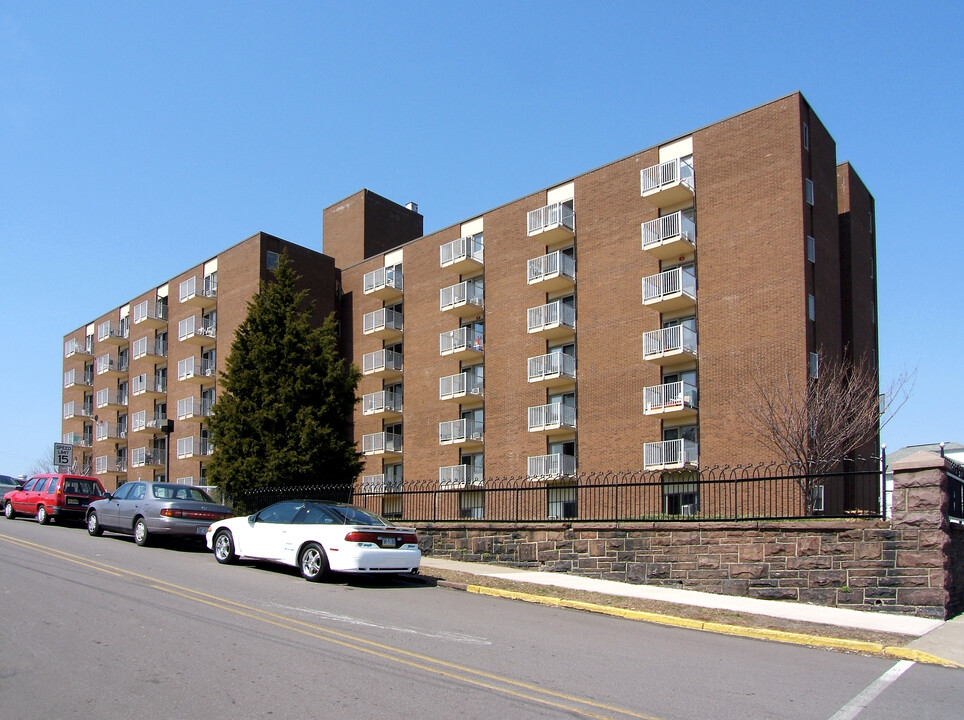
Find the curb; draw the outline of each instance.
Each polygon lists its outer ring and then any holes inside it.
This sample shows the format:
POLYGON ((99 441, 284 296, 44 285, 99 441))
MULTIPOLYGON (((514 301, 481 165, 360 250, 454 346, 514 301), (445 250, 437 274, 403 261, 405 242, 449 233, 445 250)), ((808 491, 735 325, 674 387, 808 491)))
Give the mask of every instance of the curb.
POLYGON ((437 581, 436 586, 478 594, 517 600, 554 607, 568 608, 667 626, 712 632, 720 634, 822 648, 847 651, 926 664, 931 664, 954 668, 964 668, 962 664, 927 653, 900 646, 885 646, 880 643, 852 640, 762 628, 755 628, 710 621, 705 621, 644 611, 633 610, 528 593, 446 581, 437 581))

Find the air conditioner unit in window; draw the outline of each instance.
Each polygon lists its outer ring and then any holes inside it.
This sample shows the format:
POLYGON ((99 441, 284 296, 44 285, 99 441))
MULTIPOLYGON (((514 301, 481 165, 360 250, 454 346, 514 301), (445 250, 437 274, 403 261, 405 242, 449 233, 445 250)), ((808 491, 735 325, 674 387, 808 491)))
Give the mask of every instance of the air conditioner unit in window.
POLYGON ((469 390, 469 394, 476 395, 481 395, 483 391, 482 388, 478 387, 474 387, 469 390))
POLYGON ((681 506, 681 516, 694 516, 696 513, 696 508, 695 504, 685 504, 681 506))
POLYGON ((812 499, 813 511, 818 512, 824 511, 824 486, 820 485, 812 488, 812 499))

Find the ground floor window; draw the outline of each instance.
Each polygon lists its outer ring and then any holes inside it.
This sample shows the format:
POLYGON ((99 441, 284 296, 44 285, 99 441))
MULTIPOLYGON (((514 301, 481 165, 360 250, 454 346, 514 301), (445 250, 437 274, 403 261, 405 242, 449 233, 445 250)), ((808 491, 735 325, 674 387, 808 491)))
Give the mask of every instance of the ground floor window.
POLYGON ((663 512, 667 515, 676 515, 687 516, 696 515, 699 510, 699 487, 698 478, 694 472, 674 472, 662 474, 663 505, 663 512))
POLYGON ((577 488, 571 486, 567 487, 547 487, 548 511, 548 519, 554 519, 573 518, 577 517, 577 488))
POLYGON ((484 493, 480 491, 465 491, 460 493, 460 517, 468 519, 480 519, 484 518, 484 493))

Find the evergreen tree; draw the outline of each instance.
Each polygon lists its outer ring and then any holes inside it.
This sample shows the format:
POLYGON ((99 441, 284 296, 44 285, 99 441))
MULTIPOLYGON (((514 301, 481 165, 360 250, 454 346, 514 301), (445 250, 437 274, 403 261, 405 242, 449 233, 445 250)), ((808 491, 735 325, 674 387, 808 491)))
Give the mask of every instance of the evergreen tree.
POLYGON ((261 282, 258 294, 248 303, 248 315, 239 327, 221 379, 222 390, 215 403, 210 425, 214 451, 208 470, 208 480, 239 500, 243 494, 260 488, 312 485, 347 485, 353 483, 362 467, 360 456, 348 432, 360 374, 357 368, 339 356, 336 320, 331 314, 319 329, 312 326, 306 291, 296 289, 297 276, 286 254, 282 254, 273 280, 261 282))

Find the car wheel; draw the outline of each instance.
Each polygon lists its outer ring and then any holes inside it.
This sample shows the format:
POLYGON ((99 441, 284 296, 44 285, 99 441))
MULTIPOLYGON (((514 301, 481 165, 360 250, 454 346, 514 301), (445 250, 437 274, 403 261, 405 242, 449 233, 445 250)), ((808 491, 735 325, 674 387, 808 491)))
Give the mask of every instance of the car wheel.
POLYGON ((8 501, 4 506, 4 514, 5 518, 9 519, 13 519, 16 517, 16 513, 13 508, 12 503, 8 501))
POLYGON ((139 518, 135 521, 134 530, 134 538, 137 545, 141 546, 145 546, 149 544, 149 535, 146 523, 143 518, 139 518))
POLYGON ((89 535, 94 536, 101 536, 103 533, 103 528, 100 526, 98 517, 96 512, 92 511, 87 516, 86 524, 89 535))
POLYGON ((215 536, 213 542, 213 547, 215 556, 218 562, 224 564, 229 564, 234 562, 237 558, 234 548, 232 534, 227 530, 219 530, 215 536))
POLYGON ((37 522, 42 525, 48 524, 49 520, 49 516, 46 509, 44 505, 40 505, 37 509, 36 516, 37 522))
POLYGON ((313 582, 318 582, 323 578, 328 569, 327 559, 321 546, 313 542, 308 544, 302 549, 299 560, 299 566, 303 577, 307 580, 313 582))

